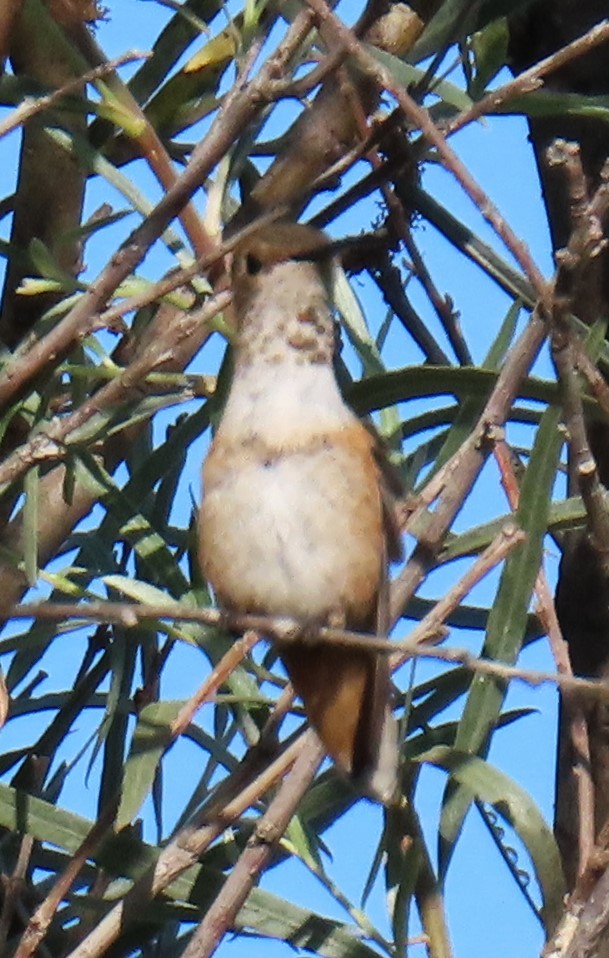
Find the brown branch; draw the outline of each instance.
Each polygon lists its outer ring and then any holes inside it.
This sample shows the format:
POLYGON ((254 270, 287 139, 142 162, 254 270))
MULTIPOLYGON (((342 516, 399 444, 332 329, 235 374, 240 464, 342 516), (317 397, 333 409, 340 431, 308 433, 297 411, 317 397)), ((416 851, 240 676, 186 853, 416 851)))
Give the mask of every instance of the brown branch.
POLYGON ((82 88, 83 83, 89 83, 101 78, 119 67, 138 60, 151 58, 151 53, 134 50, 131 50, 120 56, 88 71, 63 85, 49 94, 28 98, 23 102, 11 113, 0 122, 0 137, 4 136, 38 113, 46 110, 55 105, 65 96, 82 88))
POLYGON ((206 137, 197 145, 187 167, 142 224, 135 229, 77 303, 43 340, 33 345, 24 358, 19 356, 9 359, 4 368, 0 388, 0 408, 4 408, 23 394, 40 373, 58 362, 96 326, 99 313, 114 293, 119 284, 138 266, 153 243, 204 181, 240 133, 263 108, 265 104, 278 95, 279 86, 276 77, 281 74, 286 64, 308 32, 311 20, 309 13, 303 12, 296 17, 280 47, 265 63, 255 78, 243 89, 240 81, 236 82, 206 137))
POLYGON ((565 913, 557 930, 543 952, 543 958, 601 958, 606 952, 606 930, 609 923, 609 869, 606 869, 585 898, 575 894, 570 897, 565 913))
POLYGON ((609 38, 609 20, 604 20, 593 27, 587 32, 526 70, 496 90, 491 91, 448 123, 445 129, 447 136, 461 129, 466 125, 486 114, 495 112, 509 100, 517 96, 521 96, 534 91, 543 85, 543 78, 575 59, 584 55, 596 46, 606 42, 609 38))
POLYGON ((13 482, 22 476, 34 464, 50 460, 60 460, 69 454, 70 441, 79 444, 80 438, 76 434, 88 423, 106 409, 112 409, 124 404, 132 397, 141 395, 147 374, 155 369, 175 362, 176 351, 180 344, 205 328, 212 318, 230 303, 230 294, 226 291, 208 299, 200 309, 178 315, 177 322, 167 324, 158 337, 152 338, 142 353, 118 376, 87 399, 70 416, 60 415, 42 425, 27 442, 19 447, 0 464, 0 495, 13 482))
MULTIPOLYGON (((228 614, 216 609, 195 609, 179 604, 155 605, 99 601, 79 604, 47 602, 16 605, 9 610, 8 617, 52 621, 71 619, 83 624, 92 621, 114 623, 128 629, 150 622, 158 629, 158 620, 201 622, 208 625, 224 627, 233 631, 254 631, 274 638, 279 642, 311 638, 311 628, 295 620, 257 615, 240 615, 228 614)), ((437 631, 425 641, 393 640, 368 634, 325 627, 315 631, 314 640, 352 648, 360 648, 385 654, 404 653, 409 656, 434 659, 451 664, 459 664, 472 672, 496 676, 507 680, 518 679, 533 686, 550 683, 604 700, 609 698, 609 687, 604 680, 578 678, 551 672, 524 669, 489 660, 478 658, 467 649, 438 647, 432 643, 437 631)))
POLYGON ((105 810, 94 824, 74 854, 63 872, 54 884, 51 890, 32 916, 14 953, 13 958, 31 958, 39 947, 49 928, 54 915, 62 901, 66 896, 81 870, 112 826, 116 812, 117 805, 115 801, 105 810))
POLYGON ((257 825, 243 852, 227 878, 221 891, 206 913, 183 954, 184 958, 209 958, 216 950, 226 932, 233 926, 238 913, 261 873, 269 865, 275 846, 280 840, 305 793, 313 780, 325 753, 318 739, 312 737, 301 752, 283 783, 278 793, 257 825))
POLYGON ((232 672, 244 659, 260 640, 260 636, 252 630, 247 630, 240 640, 234 642, 193 696, 187 701, 171 724, 170 729, 170 743, 181 735, 192 721, 196 712, 217 690, 227 679, 232 672))
POLYGON ((186 869, 197 864, 199 858, 212 842, 280 779, 304 750, 312 748, 311 743, 317 741, 315 734, 307 731, 294 742, 252 782, 247 785, 238 795, 227 802, 207 807, 198 815, 193 823, 183 829, 161 853, 157 861, 136 883, 121 902, 114 906, 92 931, 66 958, 92 958, 103 954, 129 923, 139 918, 144 904, 159 894, 186 869))
MULTIPOLYGON (((514 548, 525 540, 525 534, 513 524, 507 524, 501 532, 477 559, 457 583, 453 585, 411 632, 408 639, 409 645, 415 645, 419 642, 429 642, 429 636, 436 632, 442 637, 442 627, 444 622, 459 605, 477 583, 503 560, 514 548)), ((407 654, 394 655, 392 666, 397 669, 408 657, 407 654)))
POLYGON ((609 850, 609 823, 606 822, 599 832, 595 848, 586 863, 585 869, 578 875, 575 887, 567 902, 564 914, 558 926, 543 952, 543 958, 600 958, 604 953, 603 944, 606 940, 606 930, 609 923, 609 914, 607 908, 607 897, 609 850))
POLYGON ((546 306, 550 305, 548 285, 534 262, 526 245, 509 226, 486 194, 454 152, 426 109, 420 106, 395 80, 391 74, 357 39, 354 34, 330 9, 324 0, 306 0, 308 6, 325 25, 329 26, 340 43, 375 82, 394 96, 405 115, 421 132, 427 141, 435 147, 446 169, 453 174, 464 190, 510 251, 529 279, 540 301, 546 306))
POLYGON ((576 370, 576 356, 573 348, 574 332, 568 322, 568 316, 577 297, 583 292, 580 287, 590 260, 595 257, 606 243, 602 223, 609 204, 608 184, 603 181, 592 198, 588 198, 585 175, 581 162, 579 145, 556 139, 548 151, 548 161, 553 165, 562 167, 566 175, 572 221, 572 230, 567 248, 557 252, 559 268, 555 283, 558 294, 551 316, 552 328, 552 354, 561 388, 565 422, 567 428, 575 478, 586 509, 592 545, 599 558, 604 575, 609 574, 609 516, 604 504, 603 489, 587 436, 580 384, 576 370))

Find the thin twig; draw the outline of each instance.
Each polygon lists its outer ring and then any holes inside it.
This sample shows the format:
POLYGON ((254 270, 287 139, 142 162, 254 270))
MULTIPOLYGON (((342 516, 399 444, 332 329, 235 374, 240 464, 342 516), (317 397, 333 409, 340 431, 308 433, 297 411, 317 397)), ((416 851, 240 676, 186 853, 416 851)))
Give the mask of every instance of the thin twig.
POLYGON ((310 29, 311 15, 302 11, 294 20, 284 40, 275 53, 269 57, 255 78, 243 89, 241 82, 236 82, 206 137, 197 145, 186 168, 148 216, 131 234, 67 315, 40 341, 34 344, 24 356, 9 359, 4 368, 0 386, 0 408, 4 408, 26 392, 33 380, 46 368, 59 362, 76 343, 81 342, 96 325, 99 313, 110 299, 118 286, 141 262, 154 242, 208 176, 246 126, 263 109, 265 104, 279 95, 280 85, 277 78, 310 29))
MULTIPOLYGON (((419 642, 429 642, 429 636, 436 632, 441 633, 441 626, 479 581, 508 556, 512 550, 526 539, 525 534, 513 524, 506 524, 500 533, 476 560, 458 582, 450 588, 443 598, 438 601, 430 611, 411 632, 408 639, 409 644, 413 645, 419 642)), ((409 657, 403 653, 393 657, 392 664, 394 668, 398 667, 409 657)))
MULTIPOLYGON (((17 604, 8 613, 9 617, 21 619, 37 618, 49 621, 72 619, 83 624, 94 620, 118 624, 127 629, 151 622, 157 629, 159 620, 198 622, 212 626, 223 626, 234 631, 252 630, 273 637, 279 642, 312 635, 311 629, 292 619, 261 616, 228 614, 216 609, 196 609, 178 604, 154 605, 100 601, 79 604, 46 602, 17 604)), ((518 679, 533 686, 548 683, 575 690, 603 700, 609 699, 609 687, 604 680, 587 679, 538 670, 528 670, 476 657, 468 649, 441 647, 432 644, 433 636, 429 636, 427 641, 396 641, 368 634, 324 627, 315 632, 314 641, 333 643, 342 647, 360 648, 389 655, 396 652, 416 657, 433 659, 452 664, 459 664, 473 672, 491 675, 508 680, 518 679)))
POLYGON ((253 834, 225 882, 221 891, 206 913, 183 954, 183 958, 209 958, 215 951, 227 931, 232 928, 238 913, 261 872, 268 866, 275 847, 286 829, 308 787, 313 780, 325 753, 320 741, 312 737, 303 749, 266 812, 256 826, 253 834))
MULTIPOLYGON (((361 906, 357 907, 326 873, 322 862, 312 856, 303 857, 299 855, 300 860, 305 867, 315 876, 325 889, 346 912, 359 929, 361 934, 366 938, 380 946, 389 956, 392 952, 392 943, 385 938, 371 921, 361 906)), ((411 945, 428 943, 427 935, 409 937, 407 944, 411 945)), ((300 852, 296 847, 296 855, 300 852)))
POLYGON ((255 632, 249 629, 240 640, 235 641, 196 692, 185 704, 171 724, 170 729, 170 740, 172 741, 183 733, 192 721, 196 712, 217 690, 226 680, 231 673, 244 659, 260 640, 260 636, 255 632))
POLYGON ((357 39, 354 34, 333 12, 324 0, 306 0, 308 7, 313 10, 323 23, 330 26, 337 39, 370 77, 395 97, 406 117, 418 127, 425 138, 436 148, 445 168, 453 174, 464 190, 510 251, 529 279, 539 300, 546 306, 550 306, 550 289, 532 258, 527 246, 510 227, 483 190, 449 145, 444 135, 432 119, 428 111, 414 100, 392 75, 357 39))
POLYGON ((585 378, 595 399, 598 403, 606 418, 609 419, 609 385, 606 379, 592 361, 585 351, 583 344, 579 339, 572 339, 573 357, 573 362, 576 370, 582 374, 585 378))
POLYGON ((104 63, 68 82, 50 94, 26 98, 16 109, 0 122, 0 138, 24 123, 38 113, 47 110, 61 100, 65 95, 81 89, 83 83, 89 83, 101 78, 120 67, 137 60, 149 59, 152 53, 132 50, 110 61, 104 63))
POLYGON ((32 916, 15 952, 13 958, 31 958, 39 947, 49 928, 54 915, 62 901, 66 896, 81 870, 111 827, 116 813, 117 802, 113 802, 100 816, 71 858, 65 869, 54 884, 51 890, 32 916))
POLYGON ((543 85, 543 78, 575 59, 581 57, 596 46, 609 40, 609 20, 604 20, 595 25, 587 32, 526 70, 496 90, 490 92, 457 116, 446 125, 445 132, 451 134, 484 115, 495 112, 509 100, 517 96, 521 96, 533 91, 543 85))
POLYGON ((66 958, 89 958, 103 954, 116 939, 129 921, 136 921, 142 913, 143 905, 159 894, 186 869, 197 864, 198 859, 214 840, 277 782, 294 763, 303 750, 311 747, 309 743, 317 740, 313 732, 306 732, 294 742, 252 782, 232 799, 202 811, 191 825, 184 828, 161 853, 157 861, 137 882, 121 902, 117 903, 84 940, 66 958))
POLYGON ((449 296, 441 296, 435 285, 423 257, 414 241, 411 230, 408 230, 404 238, 404 243, 412 261, 414 274, 419 281, 426 293, 446 334, 458 360, 463 365, 472 365, 472 359, 469 348, 458 321, 458 315, 455 311, 453 303, 449 296))

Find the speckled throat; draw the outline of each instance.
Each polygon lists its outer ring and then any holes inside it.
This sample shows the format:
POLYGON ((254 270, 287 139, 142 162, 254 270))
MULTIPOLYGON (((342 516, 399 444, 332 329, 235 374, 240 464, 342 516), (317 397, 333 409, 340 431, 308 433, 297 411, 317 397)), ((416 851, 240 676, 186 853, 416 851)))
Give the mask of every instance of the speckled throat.
POLYGON ((274 364, 283 362, 301 364, 331 364, 335 347, 334 321, 328 288, 328 268, 312 262, 287 260, 264 265, 248 285, 235 291, 235 305, 239 330, 236 364, 237 368, 242 364, 274 364))

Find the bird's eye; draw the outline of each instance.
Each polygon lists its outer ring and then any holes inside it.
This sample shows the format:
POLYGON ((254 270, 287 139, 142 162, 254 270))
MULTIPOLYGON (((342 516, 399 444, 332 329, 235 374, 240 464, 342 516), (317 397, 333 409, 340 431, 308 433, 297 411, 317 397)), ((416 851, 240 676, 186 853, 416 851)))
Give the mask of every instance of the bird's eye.
POLYGON ((252 253, 247 253, 245 264, 247 273, 251 276, 256 276, 262 269, 262 263, 260 259, 252 253))

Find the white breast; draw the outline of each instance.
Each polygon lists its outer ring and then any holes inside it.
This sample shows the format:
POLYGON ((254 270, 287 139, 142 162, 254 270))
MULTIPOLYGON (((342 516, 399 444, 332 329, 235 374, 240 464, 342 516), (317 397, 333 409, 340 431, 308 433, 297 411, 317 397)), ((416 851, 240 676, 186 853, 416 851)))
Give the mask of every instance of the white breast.
POLYGON ((377 592, 382 568, 379 542, 380 504, 376 501, 361 504, 361 491, 366 479, 360 460, 351 458, 344 448, 321 448, 315 451, 291 452, 263 464, 251 454, 240 456, 234 468, 228 468, 212 488, 205 490, 201 518, 204 571, 222 600, 230 607, 310 620, 326 620, 332 614, 349 612, 361 604, 365 608, 377 592))
POLYGON ((233 384, 207 467, 201 518, 202 566, 223 604, 244 611, 256 611, 319 621, 338 611, 362 618, 356 608, 367 608, 378 591, 382 568, 381 507, 376 483, 370 493, 370 464, 367 448, 349 446, 347 433, 362 428, 341 397, 331 368, 323 365, 283 362, 257 369, 256 364, 241 372, 233 384))
POLYGON ((340 395, 332 369, 325 365, 282 361, 275 364, 251 364, 240 370, 232 385, 219 430, 218 435, 232 441, 247 441, 256 437, 279 448, 292 445, 296 438, 334 430, 355 423, 355 417, 340 395))

